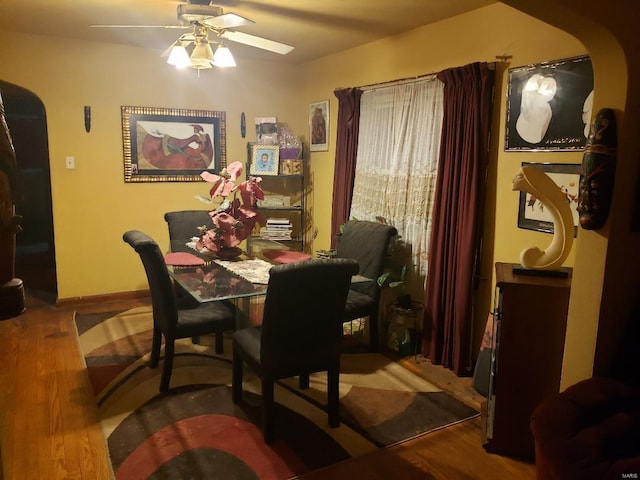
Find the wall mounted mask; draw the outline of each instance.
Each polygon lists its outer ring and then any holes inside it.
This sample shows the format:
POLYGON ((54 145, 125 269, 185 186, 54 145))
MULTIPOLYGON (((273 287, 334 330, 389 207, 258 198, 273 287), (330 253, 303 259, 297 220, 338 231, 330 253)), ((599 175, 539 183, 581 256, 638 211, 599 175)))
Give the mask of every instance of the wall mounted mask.
POLYGON ((600 229, 605 223, 609 213, 614 182, 617 139, 617 132, 614 113, 612 109, 601 109, 596 115, 592 125, 583 156, 579 198, 577 209, 579 216, 579 222, 582 228, 589 230, 600 229))

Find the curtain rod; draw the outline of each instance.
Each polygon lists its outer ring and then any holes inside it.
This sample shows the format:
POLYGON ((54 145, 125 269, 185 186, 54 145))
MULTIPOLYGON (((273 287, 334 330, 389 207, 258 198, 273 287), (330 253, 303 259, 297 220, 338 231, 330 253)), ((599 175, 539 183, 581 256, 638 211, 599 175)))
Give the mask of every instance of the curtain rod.
MULTIPOLYGON (((384 87, 398 85, 409 83, 424 79, 429 80, 435 79, 439 72, 434 72, 432 73, 424 74, 412 77, 409 77, 382 82, 373 84, 369 84, 351 88, 355 88, 366 91, 384 87)), ((503 62, 507 61, 512 57, 507 55, 503 55, 501 56, 496 56, 496 60, 503 62)), ((495 69, 495 62, 487 62, 490 69, 495 69)), ((339 90, 344 88, 340 88, 339 90)))
POLYGON ((382 87, 397 85, 414 82, 421 79, 430 80, 435 79, 438 73, 430 73, 412 77, 410 77, 372 84, 355 87, 361 90, 371 90, 382 87))

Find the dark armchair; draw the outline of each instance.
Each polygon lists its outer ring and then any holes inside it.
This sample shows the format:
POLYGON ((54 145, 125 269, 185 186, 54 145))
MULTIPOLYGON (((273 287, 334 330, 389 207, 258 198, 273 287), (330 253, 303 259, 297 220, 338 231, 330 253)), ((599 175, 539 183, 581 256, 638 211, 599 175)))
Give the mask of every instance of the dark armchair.
POLYGON ((233 335, 233 372, 232 391, 234 403, 241 403, 242 393, 243 361, 262 379, 264 437, 267 444, 274 439, 274 381, 299 375, 301 388, 308 388, 310 372, 327 371, 328 383, 328 404, 329 424, 333 427, 339 426, 339 375, 342 332, 342 320, 351 277, 359 271, 355 260, 336 259, 314 259, 272 267, 266 296, 262 326, 238 330, 233 335))
POLYGON ((213 224, 209 215, 208 210, 184 210, 165 213, 164 218, 168 225, 170 242, 170 250, 174 252, 192 251, 185 245, 190 239, 198 234, 198 227, 205 225, 209 228, 213 228, 213 224))
POLYGON ((640 473, 640 391, 621 381, 604 377, 593 377, 577 383, 537 406, 531 417, 531 427, 535 445, 536 479, 541 480, 569 480, 576 479, 611 480, 625 478, 637 478, 640 473))
POLYGON ((395 227, 380 223, 367 221, 351 220, 345 224, 344 229, 338 240, 336 251, 336 257, 355 259, 359 265, 359 275, 369 278, 373 281, 352 284, 348 294, 344 322, 348 322, 363 317, 369 317, 370 346, 375 352, 379 346, 379 325, 378 314, 380 294, 380 288, 376 280, 383 272, 389 245, 392 238, 398 234, 395 227))
POLYGON ((160 386, 160 392, 168 391, 173 363, 175 339, 216 333, 216 353, 222 353, 222 333, 235 328, 235 307, 230 302, 220 301, 198 304, 189 308, 178 308, 171 279, 159 246, 153 239, 141 231, 132 230, 123 234, 123 240, 136 250, 142 261, 146 274, 151 294, 153 313, 153 335, 150 365, 153 369, 158 366, 163 335, 165 340, 164 362, 160 386))
POLYGON ((640 309, 636 305, 622 332, 621 342, 613 357, 610 367, 601 374, 575 383, 562 392, 545 400, 536 407, 531 416, 530 424, 535 446, 536 479, 543 480, 586 479, 603 480, 627 478, 637 478, 640 474, 640 358, 637 352, 640 339, 640 309))

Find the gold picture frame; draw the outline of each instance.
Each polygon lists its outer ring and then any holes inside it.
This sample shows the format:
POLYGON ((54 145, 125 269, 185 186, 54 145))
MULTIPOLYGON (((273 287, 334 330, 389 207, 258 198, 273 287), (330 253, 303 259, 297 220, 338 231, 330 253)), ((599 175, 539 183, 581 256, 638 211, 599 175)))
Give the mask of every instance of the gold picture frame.
POLYGON ((199 174, 205 170, 214 173, 219 173, 226 165, 226 112, 201 110, 127 106, 121 106, 124 162, 124 182, 174 182, 203 181, 199 174))
POLYGON ((249 171, 250 175, 258 176, 262 175, 267 176, 274 176, 278 175, 279 155, 279 145, 253 144, 251 147, 251 161, 249 171))

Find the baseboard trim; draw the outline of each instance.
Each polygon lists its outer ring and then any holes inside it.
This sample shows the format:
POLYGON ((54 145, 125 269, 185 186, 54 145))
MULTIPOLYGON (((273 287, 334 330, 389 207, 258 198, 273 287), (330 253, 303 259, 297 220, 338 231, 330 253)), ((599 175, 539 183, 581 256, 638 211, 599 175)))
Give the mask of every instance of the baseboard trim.
POLYGON ((56 307, 62 307, 75 306, 94 303, 103 303, 108 302, 132 300, 144 298, 150 298, 150 290, 139 290, 141 291, 121 292, 109 294, 80 297, 75 297, 56 300, 56 307))

